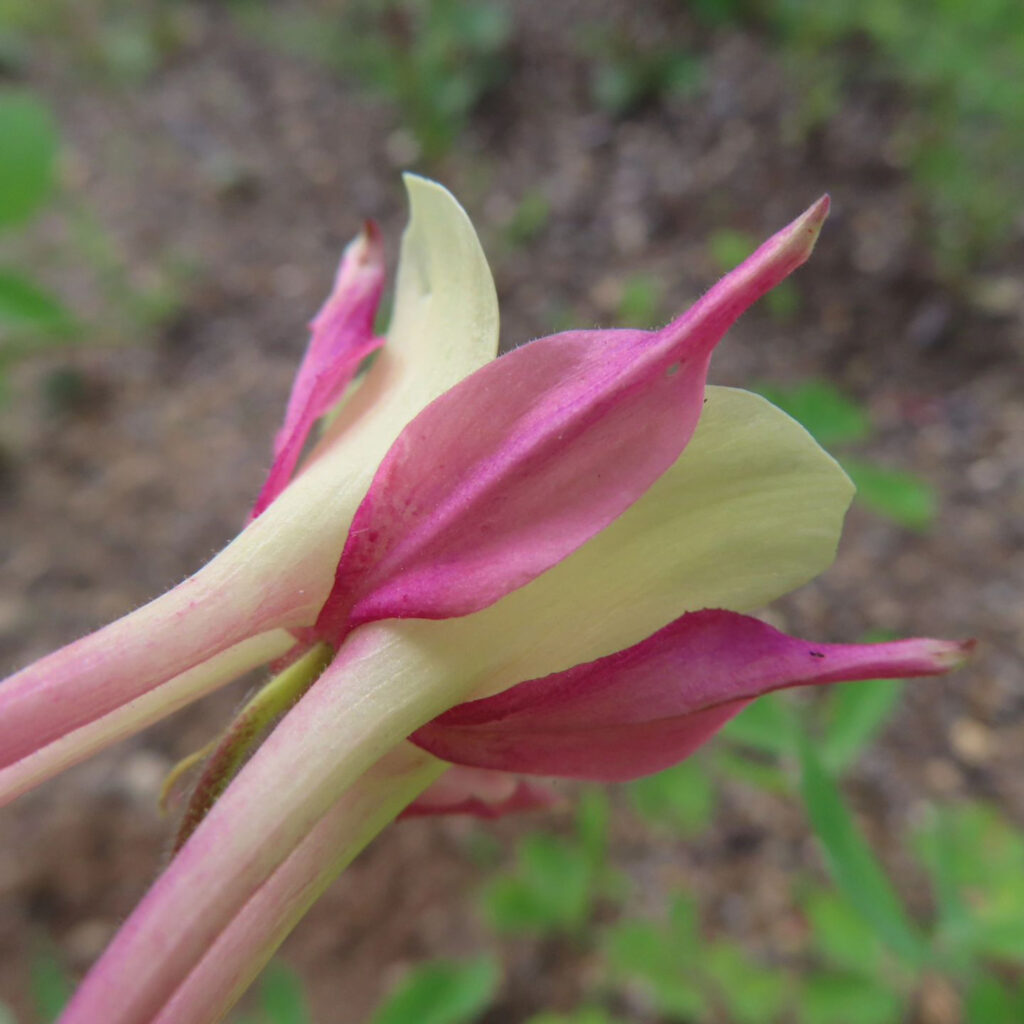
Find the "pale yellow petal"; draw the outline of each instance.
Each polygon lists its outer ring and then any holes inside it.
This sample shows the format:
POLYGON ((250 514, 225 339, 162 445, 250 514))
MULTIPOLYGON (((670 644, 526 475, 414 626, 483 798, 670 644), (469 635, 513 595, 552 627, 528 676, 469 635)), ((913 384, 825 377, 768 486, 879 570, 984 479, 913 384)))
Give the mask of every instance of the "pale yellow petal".
POLYGON ((814 577, 832 563, 853 487, 837 463, 795 421, 758 396, 743 391, 712 387, 695 436, 675 465, 624 515, 552 570, 477 615, 441 623, 407 623, 402 628, 428 644, 459 651, 467 670, 475 660, 482 673, 477 687, 492 691, 633 645, 685 612, 707 607, 749 612, 814 577))
POLYGON ((379 463, 403 427, 433 399, 497 355, 498 311, 494 284, 481 247, 467 214, 447 190, 432 181, 409 175, 405 177, 411 206, 410 222, 403 239, 392 325, 386 346, 335 421, 309 465, 278 499, 204 570, 231 587, 244 590, 246 579, 262 581, 249 592, 263 625, 299 626, 313 621, 327 595, 354 512, 366 492, 379 463))
POLYGON ((409 173, 404 178, 413 213, 403 238, 396 284, 395 305, 386 349, 393 359, 401 359, 421 406, 496 356, 498 337, 498 310, 496 290, 486 259, 469 217, 447 190, 437 183, 409 173))

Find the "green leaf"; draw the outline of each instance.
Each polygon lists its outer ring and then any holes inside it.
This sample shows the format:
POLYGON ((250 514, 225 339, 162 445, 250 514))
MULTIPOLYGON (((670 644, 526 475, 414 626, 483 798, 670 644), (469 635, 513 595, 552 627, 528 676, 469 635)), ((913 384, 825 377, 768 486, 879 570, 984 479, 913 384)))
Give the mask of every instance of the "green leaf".
POLYGON ((791 387, 770 385, 758 386, 755 390, 800 423, 825 447, 863 440, 870 432, 870 421, 866 412, 827 381, 810 379, 791 387))
POLYGON ((931 875, 939 914, 940 937, 957 964, 973 956, 987 956, 1018 964, 1024 961, 1024 835, 987 806, 969 803, 963 807, 938 809, 913 838, 914 848, 931 875))
POLYGON ((692 758, 674 767, 631 783, 628 787, 629 796, 635 810, 651 824, 670 829, 684 835, 691 835, 707 827, 713 815, 715 794, 706 763, 700 758, 692 758))
POLYGON ((792 752, 797 728, 790 706, 783 695, 774 694, 759 698, 750 704, 721 730, 721 735, 732 741, 766 753, 782 756, 792 752))
MULTIPOLYGON (((933 812, 922 827, 918 828, 912 840, 912 844, 919 859, 930 875, 937 915, 935 939, 946 959, 966 967, 972 958, 975 938, 971 911, 964 900, 961 888, 964 882, 960 852, 952 820, 947 814, 933 812)), ((983 857, 980 850, 976 853, 968 852, 968 858, 983 857)))
POLYGON ((607 854, 607 837, 610 815, 610 810, 607 795, 603 789, 590 787, 581 793, 577 802, 576 815, 576 829, 583 851, 592 872, 598 872, 604 867, 607 854))
POLYGON ((259 1002, 265 1024, 310 1024, 311 1018, 301 980, 297 973, 280 963, 274 962, 268 966, 263 975, 260 988, 259 1002))
POLYGON ((408 974, 372 1018, 373 1024, 466 1024, 479 1016, 492 1002, 499 979, 498 967, 491 957, 482 957, 465 963, 458 963, 439 960, 419 966, 408 974))
POLYGON ((990 976, 983 976, 974 983, 968 991, 965 998, 964 1024, 1019 1024, 1024 1018, 1024 987, 1019 986, 1014 992, 995 978, 990 976))
POLYGON ((662 290, 661 285, 655 277, 646 273, 632 274, 624 283, 618 305, 617 320, 621 326, 633 328, 654 328, 661 318, 662 290))
POLYGON ((55 954, 47 945, 34 956, 30 966, 30 985, 32 1000, 37 1016, 44 1022, 54 1021, 61 1013, 70 998, 73 988, 67 973, 55 954))
POLYGON ((548 908, 553 923, 572 929, 582 924, 590 905, 592 876, 590 854, 576 846, 545 835, 528 836, 521 847, 521 862, 523 873, 533 891, 548 908))
POLYGON ((623 115, 639 104, 647 84, 625 65, 602 62, 594 67, 592 73, 592 91, 595 102, 604 110, 613 115, 623 115))
POLYGON ((593 1007, 585 1007, 566 1014, 545 1012, 529 1018, 526 1024, 620 1024, 618 1018, 614 1018, 601 1008, 593 1007))
POLYGON ((927 960, 927 951, 920 935, 911 923, 899 898, 857 827, 838 787, 806 737, 800 738, 801 789, 811 823, 824 851, 826 863, 837 885, 880 938, 911 967, 918 967, 927 960))
POLYGON ((799 994, 797 1018, 800 1024, 890 1024, 904 1019, 904 999, 901 994, 885 987, 870 978, 833 974, 814 974, 806 979, 799 994))
POLYGON ((544 193, 536 187, 527 191, 521 198, 516 208, 504 229, 506 237, 513 245, 524 245, 536 239, 543 231, 548 223, 550 215, 550 205, 544 193))
POLYGON ((731 229, 721 229, 712 233, 707 243, 712 259, 723 273, 730 271, 741 263, 757 249, 757 240, 748 233, 731 229))
POLYGON ((885 955, 876 933, 850 904, 835 892, 822 889, 811 889, 801 898, 801 906, 809 921, 815 949, 830 966, 869 978, 880 975, 885 955))
POLYGON ((800 292, 794 281, 788 279, 781 282, 769 291, 764 298, 767 309, 774 319, 784 322, 792 321, 800 310, 801 302, 800 292))
POLYGON ((741 752, 732 752, 721 745, 715 752, 713 761, 716 771, 742 782, 772 793, 788 795, 791 791, 791 784, 785 773, 775 763, 769 763, 741 752))
POLYGON ((765 968, 751 961, 741 948, 723 940, 702 951, 702 965, 715 983, 719 997, 729 1010, 729 1019, 736 1024, 769 1024, 779 1019, 786 1006, 790 980, 779 971, 765 968))
POLYGON ((883 679, 862 681, 832 688, 824 704, 826 726, 821 742, 820 754, 825 765, 832 772, 839 773, 849 766, 871 742, 889 719, 902 697, 904 684, 900 681, 883 679))
POLYGON ((526 836, 519 846, 515 874, 496 878, 483 890, 482 899, 485 912, 495 930, 508 933, 575 931, 584 923, 591 909, 595 881, 591 854, 578 844, 540 833, 526 836))
POLYGON ((841 464, 857 487, 857 497, 874 511, 904 526, 918 530, 923 530, 930 526, 936 514, 937 500, 934 490, 926 483, 909 473, 880 466, 854 459, 843 459, 841 464))
POLYGON ((694 900, 685 895, 678 893, 672 899, 669 909, 669 932, 672 948, 677 956, 691 956, 697 953, 699 941, 699 930, 698 909, 694 900))
POLYGON ((541 933, 558 930, 562 923, 534 890, 520 878, 512 876, 499 876, 485 886, 480 897, 483 910, 491 927, 497 932, 510 934, 541 933))
POLYGON ((28 279, 18 274, 0 269, 0 329, 62 333, 72 329, 74 322, 73 317, 57 299, 28 279))
POLYGON ((5 88, 0 93, 0 228, 13 226, 30 219, 45 202, 51 193, 55 177, 56 158, 59 141, 55 123, 48 107, 31 93, 5 88))
POLYGON ((690 0, 689 6, 700 20, 712 26, 725 25, 731 22, 741 24, 746 11, 746 0, 690 0))
POLYGON ((676 899, 668 926, 653 921, 633 920, 622 921, 610 928, 605 937, 605 952, 612 971, 621 978, 638 985, 648 993, 662 1013, 686 1019, 702 1016, 708 1005, 699 979, 693 974, 700 961, 696 954, 696 913, 690 900, 676 899))

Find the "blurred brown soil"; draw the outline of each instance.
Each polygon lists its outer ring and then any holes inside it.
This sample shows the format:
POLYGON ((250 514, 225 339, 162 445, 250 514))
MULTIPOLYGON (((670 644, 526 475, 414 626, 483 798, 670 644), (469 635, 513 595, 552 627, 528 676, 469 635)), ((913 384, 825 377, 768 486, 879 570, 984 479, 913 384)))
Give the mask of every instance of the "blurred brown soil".
MULTIPOLYGON (((788 323, 753 310, 722 345, 712 373, 718 384, 826 376, 866 403, 880 429, 865 453, 922 475, 941 495, 941 512, 932 531, 915 535, 855 507, 835 569, 776 607, 772 619, 794 632, 829 640, 857 639, 870 628, 980 639, 978 658, 955 678, 915 685, 883 740, 853 772, 852 797, 908 891, 924 901, 924 888, 895 840, 930 800, 968 794, 998 801, 1015 820, 1024 820, 1024 697, 1019 656, 1024 618, 1024 406, 1021 402, 1022 310, 988 313, 936 279, 914 187, 887 154, 900 97, 852 92, 831 124, 800 139, 786 135, 798 104, 764 41, 734 30, 695 33, 678 4, 516 2, 515 61, 510 80, 476 116, 456 151, 430 172, 458 193, 479 227, 499 281, 505 346, 548 332, 566 319, 581 326, 613 323, 624 279, 643 271, 664 285, 666 318, 701 293, 717 276, 705 243, 724 226, 766 236, 827 189, 835 209, 812 262, 799 273, 800 310, 788 323), (600 20, 702 48, 708 86, 693 99, 667 98, 618 122, 593 106, 577 41, 581 24, 600 20), (502 226, 529 190, 540 190, 550 203, 550 219, 527 246, 511 246, 502 226)), ((217 5, 192 8, 191 37, 144 84, 115 88, 82 75, 61 46, 41 46, 28 79, 54 103, 66 138, 68 187, 90 204, 141 282, 173 260, 193 268, 178 311, 154 336, 127 347, 96 348, 19 367, 2 420, 0 669, 13 669, 132 608, 192 572, 236 532, 269 464, 269 447, 305 337, 304 323, 329 287, 337 254, 365 216, 380 220, 394 254, 404 215, 397 114, 353 85, 252 39, 217 5), (86 384, 83 400, 57 412, 39 397, 48 373, 70 364, 86 384)), ((0 856, 0 999, 22 1008, 35 938, 50 935, 75 972, 85 968, 157 873, 171 828, 154 809, 163 772, 210 737, 245 691, 236 686, 94 760, 3 811, 0 856)), ((425 956, 470 954, 488 940, 474 908, 473 824, 405 823, 384 835, 304 922, 282 953, 307 978, 319 1022, 353 1024, 363 1019, 399 970, 425 956)), ((698 891, 712 921, 780 957, 798 941, 801 927, 786 896, 789 878, 819 863, 802 814, 788 803, 727 786, 714 829, 689 842, 641 838, 625 810, 615 825, 614 860, 638 882, 631 909, 655 910, 668 886, 698 891)), ((512 943, 503 1004, 487 1020, 517 1022, 539 1007, 570 1007, 594 967, 585 952, 512 943)), ((502 822, 492 832, 509 851, 517 835, 546 821, 502 822)), ((982 268, 993 281, 1011 275, 1009 260, 982 268)), ((75 270, 56 284, 75 294, 75 270)))

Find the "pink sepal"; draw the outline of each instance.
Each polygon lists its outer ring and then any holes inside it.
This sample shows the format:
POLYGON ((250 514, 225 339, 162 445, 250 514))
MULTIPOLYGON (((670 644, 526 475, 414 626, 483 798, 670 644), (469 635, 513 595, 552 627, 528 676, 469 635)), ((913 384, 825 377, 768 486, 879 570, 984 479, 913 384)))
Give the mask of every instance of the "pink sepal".
POLYGON ((612 781, 631 779, 660 770, 686 758, 754 697, 783 688, 861 679, 907 677, 942 673, 962 663, 972 645, 928 639, 915 639, 872 645, 814 644, 783 634, 759 620, 727 611, 710 610, 687 614, 632 648, 551 676, 522 683, 495 696, 459 705, 413 733, 412 741, 435 756, 459 764, 510 772, 612 781))
POLYGON ((487 365, 437 399, 409 423, 385 457, 355 518, 339 565, 334 588, 316 626, 323 637, 333 643, 359 623, 396 617, 437 618, 461 616, 483 608, 557 563, 632 505, 677 458, 695 429, 702 406, 707 365, 713 348, 741 313, 807 259, 829 206, 825 197, 721 281, 684 315, 657 332, 611 330, 568 333, 539 339, 487 365))
POLYGON ((251 518, 256 518, 284 489, 290 481, 313 423, 339 400, 363 359, 382 345, 384 339, 373 335, 373 326, 385 279, 383 248, 379 231, 373 222, 367 221, 361 234, 348 245, 341 260, 331 295, 310 323, 311 339, 293 384, 284 422, 275 439, 273 466, 251 512, 251 518))
POLYGON ((402 812, 398 818, 407 818, 440 815, 467 815, 485 819, 495 819, 508 814, 538 810, 548 810, 561 804, 560 797, 545 787, 506 773, 457 766, 450 769, 402 812))

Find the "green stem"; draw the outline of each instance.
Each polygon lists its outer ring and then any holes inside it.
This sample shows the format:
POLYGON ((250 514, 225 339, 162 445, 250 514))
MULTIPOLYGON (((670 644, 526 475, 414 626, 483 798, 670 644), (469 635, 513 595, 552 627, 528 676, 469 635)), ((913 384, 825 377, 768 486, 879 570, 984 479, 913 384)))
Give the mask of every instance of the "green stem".
POLYGON ((273 678, 248 701, 229 726, 211 754, 194 789, 174 843, 173 852, 177 852, 191 835, 264 737, 272 724, 293 707, 310 688, 333 658, 334 650, 326 644, 321 643, 314 646, 290 666, 273 678))

